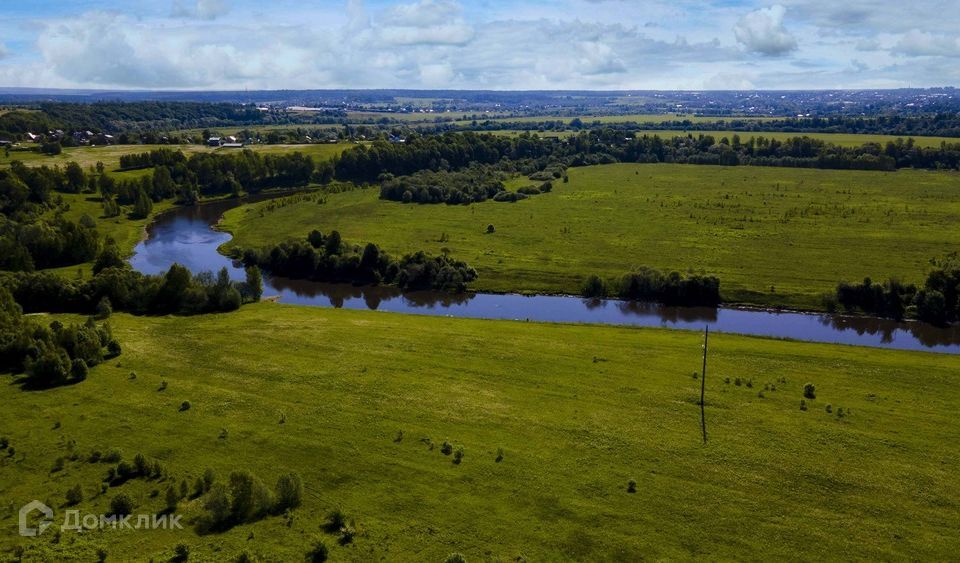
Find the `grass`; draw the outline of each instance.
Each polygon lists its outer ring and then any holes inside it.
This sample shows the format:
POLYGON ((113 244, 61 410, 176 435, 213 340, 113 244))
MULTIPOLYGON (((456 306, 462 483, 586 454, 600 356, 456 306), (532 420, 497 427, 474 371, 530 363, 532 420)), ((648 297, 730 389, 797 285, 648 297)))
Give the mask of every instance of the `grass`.
MULTIPOLYGON (((470 560, 543 560, 734 559, 835 559, 842 553, 869 560, 946 560, 960 551, 958 454, 960 393, 955 384, 960 357, 712 335, 706 411, 710 442, 701 444, 698 404, 701 335, 678 331, 457 319, 261 304, 227 315, 149 318, 115 315, 110 321, 124 348, 123 356, 94 368, 85 383, 46 391, 24 391, 14 384, 0 384, 0 427, 17 454, 0 453, 0 537, 0 553, 22 544, 33 559, 93 559, 96 548, 105 548, 111 560, 167 560, 178 542, 189 544, 192 560, 231 560, 243 550, 273 560, 299 560, 319 537, 327 540, 333 560, 441 561, 450 552, 461 552, 470 560), (120 491, 132 496, 138 513, 161 511, 168 481, 133 480, 100 496, 98 486, 108 466, 69 458, 118 447, 129 462, 138 451, 163 463, 176 480, 194 481, 209 466, 223 479, 231 470, 248 469, 272 486, 279 475, 293 470, 302 476, 308 493, 289 526, 280 516, 205 537, 192 531, 111 531, 80 535, 65 531, 57 544, 52 529, 36 540, 15 535, 17 509, 31 499, 49 500, 63 519, 65 491, 79 483, 84 489, 83 513, 101 513, 120 491), (345 548, 321 530, 326 514, 337 507, 356 521, 360 534, 345 548), (444 440, 465 450, 458 465, 439 451, 444 440), (799 409, 805 382, 815 382, 818 396, 799 409), (753 388, 722 383, 725 377, 753 381, 753 388), (58 457, 67 457, 63 470, 50 472, 58 457), (630 479, 637 480, 637 493, 626 492, 630 479), (187 399, 193 408, 178 412, 187 399)), ((193 519, 199 511, 197 500, 181 502, 177 511, 193 519)))
MULTIPOLYGON (((957 249, 960 244, 960 174, 907 170, 892 173, 781 168, 619 164, 569 169, 569 183, 554 182, 554 191, 513 204, 490 202, 468 206, 410 205, 379 200, 375 189, 330 195, 325 205, 301 202, 261 214, 259 205, 229 210, 222 226, 236 236, 230 244, 245 247, 267 246, 289 237, 303 237, 312 229, 339 230, 346 240, 357 243, 376 242, 395 254, 419 250, 440 253, 443 248, 477 268, 481 278, 474 284, 478 290, 577 293, 584 278, 594 273, 613 278, 642 265, 668 270, 702 270, 720 277, 726 300, 817 309, 839 281, 896 276, 907 282, 922 282, 930 259, 957 249), (493 224, 497 233, 485 234, 486 225, 493 224)), ((513 187, 530 183, 519 179, 513 187)))

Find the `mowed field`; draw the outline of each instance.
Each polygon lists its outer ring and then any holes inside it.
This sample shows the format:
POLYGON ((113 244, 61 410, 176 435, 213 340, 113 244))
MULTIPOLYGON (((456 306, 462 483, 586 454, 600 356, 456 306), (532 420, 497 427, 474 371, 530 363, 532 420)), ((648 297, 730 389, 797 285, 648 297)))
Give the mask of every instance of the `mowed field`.
MULTIPOLYGON (((858 281, 867 275, 879 281, 893 275, 907 282, 922 282, 931 259, 960 249, 960 174, 907 170, 889 173, 781 168, 616 164, 569 169, 569 183, 555 182, 553 192, 512 204, 491 201, 467 206, 401 204, 380 200, 376 189, 329 195, 326 204, 299 203, 264 212, 267 203, 229 210, 222 227, 236 235, 231 246, 263 247, 291 237, 305 237, 312 229, 339 230, 349 243, 374 242, 397 254, 418 250, 439 253, 444 249, 475 267, 480 274, 475 289, 504 292, 578 292, 585 277, 595 273, 612 279, 643 265, 677 271, 700 270, 720 277, 722 294, 728 301, 816 308, 840 280, 858 281), (486 235, 486 225, 493 224, 497 232, 486 235)), ((532 183, 520 178, 513 187, 532 183)))
POLYGON ((680 331, 471 320, 262 304, 224 315, 148 318, 114 315, 110 322, 123 347, 123 355, 93 369, 85 383, 44 391, 23 391, 7 377, 0 389, 0 432, 16 452, 0 451, 0 553, 24 546, 24 560, 93 560, 101 547, 111 560, 168 560, 179 541, 190 546, 190 560, 232 561, 242 552, 269 560, 298 561, 319 538, 328 542, 332 560, 442 561, 450 552, 462 552, 468 561, 696 559, 786 559, 949 560, 960 551, 960 476, 958 357, 713 335, 706 398, 709 443, 702 444, 698 403, 701 335, 680 331), (304 505, 291 513, 200 537, 190 525, 200 513, 201 500, 180 500, 177 510, 189 527, 182 531, 113 530, 22 538, 15 533, 19 506, 38 498, 56 508, 55 526, 63 522, 65 491, 80 483, 85 499, 73 509, 100 515, 120 491, 132 496, 137 515, 163 511, 165 488, 184 479, 191 483, 208 467, 223 481, 232 470, 250 470, 271 486, 281 473, 299 472, 306 486, 304 505), (108 464, 87 462, 90 451, 117 448, 129 462, 137 452, 163 463, 169 476, 159 480, 135 479, 99 492, 108 464), (336 507, 355 520, 359 535, 345 548, 321 530, 327 513, 336 507), (439 451, 443 440, 465 448, 459 466, 439 451), (803 384, 815 383, 818 397, 799 410, 803 384), (66 458, 62 470, 52 471, 58 457, 66 458), (628 480, 636 480, 636 493, 627 493, 628 480))
MULTIPOLYGON (((119 167, 120 157, 129 154, 137 154, 163 148, 182 151, 188 156, 195 153, 210 152, 225 153, 239 149, 212 148, 202 145, 116 145, 97 147, 65 147, 60 155, 50 156, 32 151, 11 151, 9 158, 0 151, 0 167, 8 166, 11 161, 18 160, 28 165, 63 166, 72 161, 76 162, 86 169, 95 166, 97 162, 103 162, 106 170, 114 171, 119 167)), ((301 152, 316 159, 327 160, 356 145, 350 143, 336 143, 338 144, 250 145, 244 147, 257 152, 267 154, 301 152)))

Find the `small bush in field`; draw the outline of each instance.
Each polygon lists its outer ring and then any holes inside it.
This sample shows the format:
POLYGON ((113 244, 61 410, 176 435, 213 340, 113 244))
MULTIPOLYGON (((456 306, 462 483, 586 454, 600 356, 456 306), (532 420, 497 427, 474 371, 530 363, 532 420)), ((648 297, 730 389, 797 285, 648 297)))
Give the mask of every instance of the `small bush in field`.
POLYGON ((636 480, 632 479, 631 478, 628 482, 627 492, 630 493, 635 493, 637 484, 636 480))
POLYGON ((803 388, 803 396, 808 399, 816 399, 816 390, 814 384, 810 383, 806 383, 803 388))

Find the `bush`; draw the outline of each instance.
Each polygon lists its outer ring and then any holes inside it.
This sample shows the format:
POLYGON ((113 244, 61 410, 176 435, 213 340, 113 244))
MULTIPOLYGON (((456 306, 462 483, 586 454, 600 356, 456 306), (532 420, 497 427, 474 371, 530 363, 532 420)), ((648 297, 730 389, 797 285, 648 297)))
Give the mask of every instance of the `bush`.
POLYGON ((146 457, 142 453, 138 453, 134 458, 133 462, 135 471, 137 475, 143 476, 147 476, 149 473, 149 463, 146 457))
POLYGON ((632 479, 631 478, 628 482, 627 492, 630 493, 635 493, 637 484, 636 480, 632 479))
POLYGON ((466 559, 462 554, 458 553, 452 553, 445 559, 444 563, 466 563, 466 559))
POLYGON ((52 467, 51 472, 58 472, 63 470, 65 465, 65 457, 58 457, 55 461, 52 467))
POLYGON ((80 358, 74 358, 71 363, 71 375, 74 380, 78 382, 83 381, 87 378, 89 369, 86 361, 80 358))
POLYGON ((812 400, 816 398, 816 392, 814 384, 810 383, 806 383, 803 388, 803 396, 808 399, 812 400))
POLYGON ((119 343, 116 339, 111 339, 107 345, 107 349, 109 357, 115 357, 121 355, 122 349, 119 343))
POLYGON ((165 497, 166 504, 167 508, 170 512, 174 512, 178 506, 179 497, 173 485, 169 485, 167 489, 165 497))
POLYGON ((302 481, 299 475, 295 473, 289 473, 278 478, 275 493, 276 498, 275 511, 280 512, 300 506, 302 502, 303 486, 302 481))
POLYGON ((445 455, 450 455, 453 451, 453 446, 449 443, 450 442, 445 440, 442 445, 440 451, 445 455))
POLYGON ((321 563, 327 561, 329 554, 329 549, 324 541, 321 540, 313 547, 311 551, 307 553, 307 559, 312 562, 317 563, 321 563))
POLYGON ((324 527, 325 530, 329 533, 337 533, 347 524, 347 516, 339 509, 335 509, 328 513, 324 527))
POLYGON ((174 549, 174 556, 170 561, 177 562, 186 562, 189 558, 190 550, 188 545, 184 543, 178 543, 174 549))
POLYGON ((120 450, 114 448, 107 451, 106 455, 101 458, 104 463, 117 463, 121 461, 122 457, 120 450))
POLYGON ((183 401, 180 406, 179 411, 182 411, 180 412, 186 411, 190 409, 192 405, 191 405, 190 401, 183 401))
POLYGON ((608 294, 608 290, 606 282, 603 279, 596 275, 590 275, 584 283, 581 290, 583 297, 592 298, 605 298, 608 294))
POLYGON ((488 224, 486 228, 486 232, 487 234, 491 234, 495 233, 495 228, 493 224, 488 224))
POLYGON ((74 505, 78 504, 83 501, 83 495, 82 486, 78 484, 71 488, 67 491, 65 496, 66 500, 69 505, 74 505))
POLYGON ((495 460, 496 463, 500 463, 504 458, 504 452, 503 448, 498 448, 497 453, 495 460))
POLYGON ((458 445, 455 450, 452 462, 459 465, 462 461, 465 455, 464 447, 458 445))
POLYGON ((131 514, 133 510, 133 500, 125 493, 121 492, 112 498, 110 504, 110 508, 111 514, 121 516, 131 514))
POLYGON ((104 295, 100 300, 97 305, 95 310, 95 314, 96 318, 101 319, 106 319, 111 316, 113 311, 111 303, 108 297, 104 295))
POLYGON ((801 400, 800 405, 800 410, 802 411, 806 411, 807 409, 808 408, 805 400, 801 400))
POLYGON ((832 413, 833 409, 831 404, 827 404, 825 408, 826 412, 828 413, 832 413))

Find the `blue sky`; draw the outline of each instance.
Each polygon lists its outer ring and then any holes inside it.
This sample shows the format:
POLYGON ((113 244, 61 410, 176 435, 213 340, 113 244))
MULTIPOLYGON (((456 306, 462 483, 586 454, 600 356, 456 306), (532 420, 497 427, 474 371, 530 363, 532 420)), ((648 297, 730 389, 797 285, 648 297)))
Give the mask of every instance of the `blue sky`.
POLYGON ((860 0, 781 0, 773 3, 748 0, 557 0, 352 0, 323 2, 223 0, 38 0, 11 2, 0 3, 0 86, 177 89, 381 88, 526 89, 735 89, 866 88, 956 86, 960 81, 960 11, 956 0, 917 0, 897 3, 860 0))

